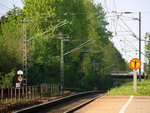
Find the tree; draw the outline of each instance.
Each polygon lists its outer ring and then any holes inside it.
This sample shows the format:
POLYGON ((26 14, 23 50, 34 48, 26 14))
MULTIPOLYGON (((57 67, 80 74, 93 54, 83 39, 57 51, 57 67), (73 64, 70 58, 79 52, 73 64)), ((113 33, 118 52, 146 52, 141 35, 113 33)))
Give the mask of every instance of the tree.
POLYGON ((150 51, 149 53, 150 49, 150 37, 148 37, 148 42, 146 46, 147 50, 147 55, 148 61, 147 68, 146 72, 147 70, 147 75, 149 79, 150 77, 150 51))
MULTIPOLYGON (((22 56, 21 55, 22 51, 21 44, 23 43, 21 39, 22 29, 22 25, 21 20, 26 20, 27 32, 27 39, 37 36, 43 32, 51 28, 60 22, 65 19, 71 23, 64 26, 45 35, 39 37, 32 41, 27 44, 28 56, 28 81, 30 85, 34 85, 43 83, 52 84, 60 83, 60 40, 57 39, 57 34, 60 32, 67 36, 71 37, 69 42, 64 42, 64 51, 67 52, 73 49, 89 39, 95 40, 95 42, 88 45, 76 51, 64 56, 65 62, 65 87, 74 88, 81 88, 87 90, 92 90, 95 86, 99 89, 108 89, 111 85, 111 78, 109 74, 112 70, 112 68, 107 68, 109 64, 114 64, 113 68, 119 68, 119 70, 124 70, 124 63, 119 67, 120 64, 117 62, 124 62, 124 61, 119 53, 111 43, 110 44, 109 38, 111 34, 106 27, 108 24, 105 18, 105 13, 103 9, 101 4, 95 5, 89 0, 70 0, 72 1, 64 0, 41 0, 43 1, 35 0, 24 0, 24 10, 15 9, 9 12, 10 16, 6 19, 4 18, 2 22, 6 21, 2 26, 0 38, 1 36, 2 38, 0 41, 2 49, 0 53, 5 53, 2 50, 7 48, 8 50, 6 57, 0 56, 0 60, 6 58, 5 62, 9 59, 13 58, 13 62, 15 59, 15 65, 14 62, 2 63, 0 67, 8 65, 9 69, 6 69, 7 73, 14 69, 18 69, 21 65, 22 56), (96 68, 94 67, 93 62, 95 62, 96 68), (111 56, 107 56, 110 51, 111 56), (110 83, 110 84, 106 85, 105 83, 110 83), (114 54, 115 58, 112 57, 114 54)), ((3 72, 3 70, 0 71, 3 72)))
POLYGON ((7 14, 6 16, 1 17, 0 24, 1 25, 0 30, 0 64, 0 73, 1 73, 0 77, 2 81, 1 85, 6 87, 11 86, 10 80, 12 83, 12 80, 17 69, 21 68, 22 67, 21 63, 22 65, 22 43, 21 45, 22 41, 21 22, 22 16, 18 14, 20 13, 19 12, 23 11, 16 7, 13 8, 15 9, 10 10, 7 14))
POLYGON ((9 73, 7 73, 4 77, 0 72, 0 80, 1 78, 0 84, 0 88, 8 88, 13 86, 13 77, 15 76, 15 72, 13 71, 9 73))

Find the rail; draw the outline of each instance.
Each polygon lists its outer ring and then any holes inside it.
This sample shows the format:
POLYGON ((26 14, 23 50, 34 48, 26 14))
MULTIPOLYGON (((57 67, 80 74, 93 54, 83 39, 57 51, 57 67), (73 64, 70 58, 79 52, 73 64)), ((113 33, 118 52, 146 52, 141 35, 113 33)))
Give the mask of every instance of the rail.
MULTIPOLYGON (((98 91, 90 91, 88 92, 80 93, 72 95, 65 97, 55 100, 42 104, 41 104, 31 107, 18 111, 14 112, 15 113, 34 113, 32 112, 40 113, 40 112, 44 113, 44 111, 46 112, 59 112, 57 111, 54 110, 60 110, 59 113, 60 111, 62 112, 66 112, 64 111, 69 112, 71 109, 72 108, 76 107, 74 106, 68 107, 68 105, 72 104, 77 106, 78 105, 80 104, 78 103, 74 104, 74 102, 80 102, 78 101, 86 98, 89 98, 87 99, 89 100, 91 100, 88 102, 91 102, 93 98, 94 101, 94 97, 96 100, 96 97, 100 94, 102 94, 102 92, 98 91), (60 107, 67 107, 63 109, 63 108, 60 107), (69 111, 67 111, 68 109, 69 111), (49 110, 46 110, 47 109, 49 110)), ((84 103, 82 100, 81 103, 84 103)), ((86 102, 88 100, 86 99, 86 102)))

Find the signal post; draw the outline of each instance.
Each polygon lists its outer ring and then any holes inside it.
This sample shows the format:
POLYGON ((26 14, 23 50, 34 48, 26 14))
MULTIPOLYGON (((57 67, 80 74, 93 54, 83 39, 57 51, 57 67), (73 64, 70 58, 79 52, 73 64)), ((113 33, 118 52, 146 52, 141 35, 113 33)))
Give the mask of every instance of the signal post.
POLYGON ((135 94, 137 91, 137 71, 135 70, 139 70, 137 69, 141 68, 141 64, 142 64, 140 59, 136 58, 133 58, 130 62, 130 67, 133 71, 133 87, 135 94))

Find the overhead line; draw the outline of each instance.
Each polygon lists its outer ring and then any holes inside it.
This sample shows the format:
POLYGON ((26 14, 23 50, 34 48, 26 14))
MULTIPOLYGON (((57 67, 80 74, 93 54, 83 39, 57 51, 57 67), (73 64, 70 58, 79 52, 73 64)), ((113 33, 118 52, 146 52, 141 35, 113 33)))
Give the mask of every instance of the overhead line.
POLYGON ((135 49, 137 49, 131 42, 127 40, 129 44, 130 43, 135 49))
MULTIPOLYGON (((107 12, 107 13, 111 13, 122 14, 122 12, 112 11, 111 12, 107 12)), ((145 11, 141 12, 142 13, 150 13, 150 12, 143 12, 145 11)), ((131 12, 134 13, 140 13, 138 12, 131 12)))
POLYGON ((0 5, 8 9, 12 9, 8 7, 0 3, 0 5))
MULTIPOLYGON (((141 53, 141 54, 145 56, 147 55, 142 52, 141 53)), ((135 47, 135 48, 132 47, 134 50, 135 49, 137 49, 138 52, 139 50, 135 47)), ((131 46, 128 44, 130 47, 131 47, 131 46)))
POLYGON ((77 47, 70 51, 65 53, 64 56, 77 50, 81 48, 83 48, 83 47, 95 42, 95 40, 91 39, 88 40, 77 47))
POLYGON ((2 8, 4 10, 9 10, 5 8, 0 6, 0 8, 2 8))
MULTIPOLYGON (((130 33, 132 31, 129 31, 122 26, 121 24, 117 23, 121 28, 125 30, 125 32, 127 32, 130 34, 124 34, 128 36, 129 35, 133 35, 131 34, 130 33)), ((120 36, 121 36, 121 35, 120 34, 120 36)))
MULTIPOLYGON (((44 32, 37 36, 35 36, 27 40, 27 42, 29 42, 38 37, 46 34, 49 33, 49 32, 54 30, 68 23, 70 23, 66 20, 65 20, 61 22, 56 25, 52 28, 44 32)), ((25 20, 25 22, 26 22, 26 21, 25 20)))
POLYGON ((130 31, 131 32, 133 37, 139 40, 137 36, 135 34, 129 27, 122 19, 123 18, 120 18, 123 23, 130 31))

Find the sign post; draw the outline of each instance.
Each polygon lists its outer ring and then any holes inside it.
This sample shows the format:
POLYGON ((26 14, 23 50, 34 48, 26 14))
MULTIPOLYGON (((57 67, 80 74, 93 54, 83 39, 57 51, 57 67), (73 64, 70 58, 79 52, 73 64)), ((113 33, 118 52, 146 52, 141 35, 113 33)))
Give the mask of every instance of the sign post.
POLYGON ((17 73, 19 75, 18 78, 19 83, 20 81, 20 86, 22 81, 23 81, 23 76, 22 78, 23 72, 22 70, 18 70, 17 73))
POLYGON ((133 71, 133 87, 135 94, 137 91, 137 74, 136 69, 137 71, 140 67, 141 69, 141 64, 142 64, 140 59, 136 58, 133 58, 130 62, 130 67, 133 71))
POLYGON ((136 70, 133 70, 133 87, 135 94, 137 91, 137 75, 136 70))

